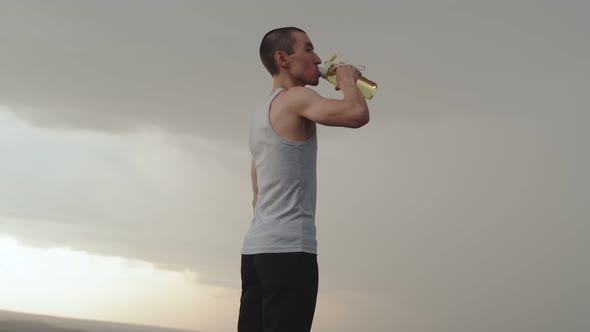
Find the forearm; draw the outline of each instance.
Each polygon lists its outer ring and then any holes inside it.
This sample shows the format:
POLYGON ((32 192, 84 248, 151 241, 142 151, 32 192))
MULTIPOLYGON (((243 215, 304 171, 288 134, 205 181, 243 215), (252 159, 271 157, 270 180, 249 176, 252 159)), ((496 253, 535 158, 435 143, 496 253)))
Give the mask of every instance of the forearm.
POLYGON ((343 99, 351 105, 355 109, 364 111, 368 111, 368 106, 365 99, 356 85, 354 81, 350 80, 346 80, 340 84, 340 88, 343 93, 343 99))
POLYGON ((348 106, 348 110, 353 113, 358 120, 363 124, 369 122, 369 113, 368 106, 366 100, 361 93, 357 86, 355 82, 351 80, 344 80, 340 85, 340 89, 343 94, 343 100, 348 106))

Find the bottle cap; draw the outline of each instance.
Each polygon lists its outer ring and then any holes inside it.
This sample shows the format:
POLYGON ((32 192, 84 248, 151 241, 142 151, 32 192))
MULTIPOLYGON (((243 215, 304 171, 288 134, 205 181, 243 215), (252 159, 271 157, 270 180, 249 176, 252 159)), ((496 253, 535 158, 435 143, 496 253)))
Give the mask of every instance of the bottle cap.
POLYGON ((330 68, 332 67, 333 63, 329 62, 327 62, 323 64, 318 66, 318 69, 322 78, 326 78, 327 76, 327 74, 330 68))
POLYGON ((325 79, 327 77, 328 73, 328 72, 332 67, 334 63, 333 62, 335 59, 337 55, 335 53, 332 57, 325 61, 323 65, 319 65, 318 67, 321 77, 325 79))

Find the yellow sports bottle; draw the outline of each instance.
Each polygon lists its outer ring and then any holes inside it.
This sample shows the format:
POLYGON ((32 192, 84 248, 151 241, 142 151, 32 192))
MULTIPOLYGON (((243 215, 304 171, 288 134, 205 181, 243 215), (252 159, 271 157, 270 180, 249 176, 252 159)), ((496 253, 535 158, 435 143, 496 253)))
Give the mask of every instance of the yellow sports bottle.
MULTIPOLYGON (((329 82, 336 85, 337 81, 336 72, 336 68, 341 65, 344 65, 344 63, 333 63, 337 55, 335 53, 331 58, 318 67, 322 78, 326 79, 329 82)), ((361 75, 356 82, 356 85, 360 91, 363 96, 367 99, 371 99, 375 94, 377 90, 377 83, 374 82, 368 79, 361 75)), ((360 70, 364 70, 364 66, 353 66, 360 70)))

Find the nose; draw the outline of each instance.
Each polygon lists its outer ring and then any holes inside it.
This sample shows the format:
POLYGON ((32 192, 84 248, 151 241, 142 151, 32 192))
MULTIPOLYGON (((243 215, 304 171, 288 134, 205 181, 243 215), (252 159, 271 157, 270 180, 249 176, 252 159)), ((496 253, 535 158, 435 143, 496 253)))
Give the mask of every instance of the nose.
POLYGON ((320 58, 317 54, 315 54, 314 63, 316 65, 318 65, 322 63, 321 59, 320 58))

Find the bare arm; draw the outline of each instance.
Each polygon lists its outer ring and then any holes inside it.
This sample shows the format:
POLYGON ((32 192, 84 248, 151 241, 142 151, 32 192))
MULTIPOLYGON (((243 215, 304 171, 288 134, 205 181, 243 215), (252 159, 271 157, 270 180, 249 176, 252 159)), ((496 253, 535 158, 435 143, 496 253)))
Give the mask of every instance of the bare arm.
POLYGON ((253 196, 252 205, 253 209, 255 209, 257 201, 258 188, 257 185, 257 176, 256 172, 255 163, 254 159, 252 159, 251 166, 251 174, 252 182, 253 196))
POLYGON ((351 66, 345 66, 337 68, 337 75, 338 83, 337 88, 343 92, 343 99, 337 99, 323 98, 314 90, 302 87, 292 88, 294 104, 293 111, 298 115, 306 118, 312 121, 323 125, 356 128, 361 127, 368 123, 370 118, 369 113, 368 106, 365 99, 356 86, 356 80, 361 76, 357 69, 351 66))

